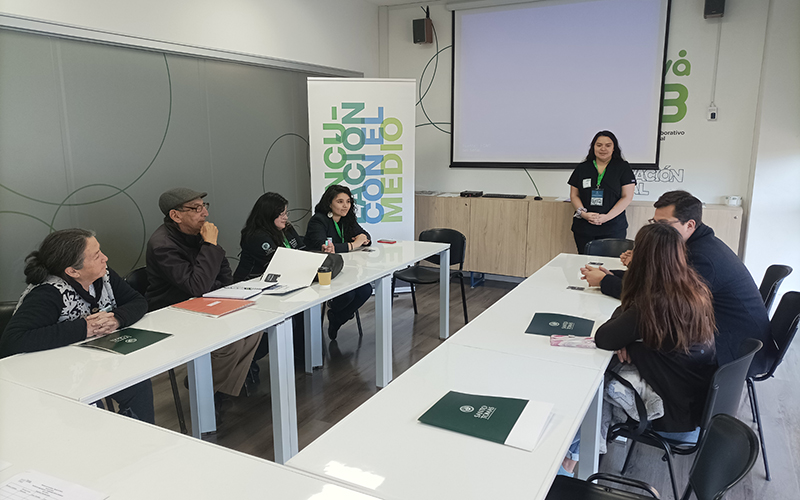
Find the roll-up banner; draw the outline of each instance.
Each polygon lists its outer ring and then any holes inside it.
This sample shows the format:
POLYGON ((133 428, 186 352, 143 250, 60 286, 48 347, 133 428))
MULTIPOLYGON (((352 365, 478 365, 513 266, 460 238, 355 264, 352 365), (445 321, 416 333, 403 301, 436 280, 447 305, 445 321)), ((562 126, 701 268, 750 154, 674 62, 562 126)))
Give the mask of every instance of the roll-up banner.
POLYGON ((325 190, 332 184, 344 185, 350 188, 354 198, 359 223, 371 234, 373 239, 414 240, 415 79, 308 78, 308 102, 312 205, 318 203, 325 190))

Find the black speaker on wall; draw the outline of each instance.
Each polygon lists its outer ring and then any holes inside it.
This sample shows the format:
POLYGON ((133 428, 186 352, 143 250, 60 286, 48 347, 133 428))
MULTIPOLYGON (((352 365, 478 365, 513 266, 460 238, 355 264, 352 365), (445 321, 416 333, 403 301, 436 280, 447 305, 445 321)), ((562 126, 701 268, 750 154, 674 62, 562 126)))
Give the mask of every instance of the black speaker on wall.
POLYGON ((705 0, 704 13, 704 18, 706 19, 710 18, 723 17, 725 4, 725 0, 705 0))
POLYGON ((430 18, 426 17, 427 18, 417 19, 413 20, 413 42, 416 44, 433 43, 432 22, 430 18))

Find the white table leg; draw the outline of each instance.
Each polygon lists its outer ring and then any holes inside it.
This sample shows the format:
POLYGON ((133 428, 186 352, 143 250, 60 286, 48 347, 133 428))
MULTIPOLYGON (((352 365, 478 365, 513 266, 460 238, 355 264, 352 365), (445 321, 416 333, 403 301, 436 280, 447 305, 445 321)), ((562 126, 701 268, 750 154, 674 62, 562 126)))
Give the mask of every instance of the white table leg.
POLYGON ((216 427, 213 380, 210 353, 207 353, 187 363, 189 387, 191 420, 192 424, 192 435, 199 439, 203 433, 216 432, 216 427))
POLYGON ((323 363, 322 339, 321 306, 318 304, 304 311, 305 361, 305 369, 306 373, 312 373, 314 368, 321 367, 323 363))
POLYGON ((449 336, 449 311, 450 289, 450 252, 449 248, 440 253, 440 330, 439 337, 446 340, 449 336))
POLYGON ((268 329, 271 393, 275 463, 283 464, 299 451, 298 440, 293 350, 291 318, 268 329))
POLYGON ((385 387, 392 379, 392 324, 391 295, 391 275, 380 278, 375 282, 376 332, 376 383, 377 387, 385 387))
POLYGON ((602 414, 602 392, 604 385, 601 378, 601 382, 588 409, 581 426, 580 459, 578 465, 577 478, 584 480, 598 471, 599 463, 599 449, 600 429, 602 414))

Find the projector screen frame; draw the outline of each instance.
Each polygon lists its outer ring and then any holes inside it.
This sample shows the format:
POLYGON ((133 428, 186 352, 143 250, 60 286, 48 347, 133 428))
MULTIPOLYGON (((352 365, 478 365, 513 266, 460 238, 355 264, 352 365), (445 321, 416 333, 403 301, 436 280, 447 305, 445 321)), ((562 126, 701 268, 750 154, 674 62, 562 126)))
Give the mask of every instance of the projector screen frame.
MULTIPOLYGON (((566 170, 571 170, 584 159, 578 156, 574 162, 488 162, 484 161, 478 162, 453 161, 454 151, 454 133, 455 86, 456 54, 458 49, 456 45, 456 7, 451 12, 452 41, 451 54, 451 111, 450 154, 450 168, 476 168, 509 169, 566 170)), ((667 0, 663 51, 662 60, 657 134, 656 135, 656 147, 654 163, 629 163, 632 170, 659 170, 660 160, 660 147, 663 116, 665 89, 666 65, 669 46, 669 34, 672 0, 667 0)))

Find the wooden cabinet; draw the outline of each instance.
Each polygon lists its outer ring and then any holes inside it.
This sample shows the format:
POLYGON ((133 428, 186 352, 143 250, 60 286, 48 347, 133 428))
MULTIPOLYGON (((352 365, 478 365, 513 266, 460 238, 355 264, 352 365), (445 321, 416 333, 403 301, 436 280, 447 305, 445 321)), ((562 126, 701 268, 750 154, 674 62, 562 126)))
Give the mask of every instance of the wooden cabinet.
MULTIPOLYGON (((576 249, 571 229, 572 217, 574 210, 570 203, 548 198, 538 201, 530 197, 522 199, 482 198, 465 198, 449 195, 418 195, 416 197, 415 229, 417 234, 426 229, 442 227, 456 229, 464 234, 467 239, 465 270, 470 271, 521 277, 528 277, 561 252, 575 253, 576 249)), ((742 208, 719 205, 705 205, 703 215, 704 222, 715 230, 716 235, 738 254, 742 215, 742 208)), ((627 235, 629 239, 635 239, 636 232, 653 217, 654 210, 652 201, 633 201, 626 211, 629 226, 627 235)))
POLYGON ((526 276, 526 258, 524 250, 527 242, 529 207, 526 199, 473 198, 470 203, 470 236, 467 247, 467 261, 469 270, 473 271, 513 276, 526 276))

